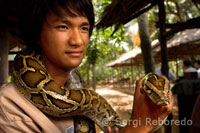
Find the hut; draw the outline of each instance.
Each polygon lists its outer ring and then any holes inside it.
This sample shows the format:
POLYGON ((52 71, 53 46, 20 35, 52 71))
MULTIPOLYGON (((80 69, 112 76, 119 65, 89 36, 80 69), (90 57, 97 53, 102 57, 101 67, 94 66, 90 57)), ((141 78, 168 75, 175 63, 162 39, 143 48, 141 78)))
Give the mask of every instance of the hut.
MULTIPOLYGON (((196 28, 192 29, 188 29, 181 32, 176 33, 172 38, 167 41, 167 46, 168 60, 171 61, 175 61, 178 59, 184 59, 194 55, 200 55, 200 29, 196 28)), ((136 48, 122 55, 117 59, 110 62, 105 66, 110 67, 117 67, 128 66, 141 65, 143 64, 143 60, 141 50, 139 47, 136 47, 136 48)), ((157 63, 161 62, 161 50, 159 46, 159 42, 158 40, 154 40, 152 43, 153 55, 156 62, 157 63)))

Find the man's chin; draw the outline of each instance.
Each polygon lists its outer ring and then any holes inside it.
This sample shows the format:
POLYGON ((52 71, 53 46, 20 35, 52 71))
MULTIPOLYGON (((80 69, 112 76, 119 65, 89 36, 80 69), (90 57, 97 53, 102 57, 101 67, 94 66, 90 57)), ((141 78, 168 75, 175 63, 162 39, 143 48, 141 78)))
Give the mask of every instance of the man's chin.
POLYGON ((78 63, 71 63, 70 65, 66 66, 67 69, 71 69, 71 70, 78 67, 80 65, 79 61, 78 63))

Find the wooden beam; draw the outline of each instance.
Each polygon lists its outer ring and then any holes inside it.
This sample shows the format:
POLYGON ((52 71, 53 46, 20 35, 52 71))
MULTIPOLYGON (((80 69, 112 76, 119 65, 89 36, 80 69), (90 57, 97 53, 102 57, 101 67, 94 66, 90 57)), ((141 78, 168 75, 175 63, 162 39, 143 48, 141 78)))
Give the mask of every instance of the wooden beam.
MULTIPOLYGON (((180 31, 186 30, 187 29, 200 28, 200 17, 195 18, 191 19, 190 19, 185 22, 179 22, 172 24, 165 24, 166 29, 170 29, 169 31, 164 33, 164 34, 166 37, 168 39, 174 35, 176 33, 180 31)), ((159 28, 160 22, 156 22, 156 27, 159 28)))
POLYGON ((1 24, 0 27, 1 25, 0 30, 0 85, 4 83, 7 83, 8 81, 8 72, 9 74, 8 67, 9 69, 8 64, 8 57, 9 47, 7 39, 7 35, 5 30, 2 29, 4 29, 1 24))
POLYGON ((172 36, 176 33, 180 31, 186 30, 187 29, 200 28, 200 17, 196 17, 198 18, 194 18, 189 20, 185 22, 179 23, 181 22, 176 23, 172 25, 167 25, 171 27, 171 30, 167 32, 166 32, 163 34, 167 37, 165 38, 170 38, 172 36))
POLYGON ((154 0, 156 1, 154 1, 149 5, 145 7, 141 10, 135 13, 133 13, 135 14, 130 17, 127 17, 127 20, 126 18, 122 20, 122 24, 125 24, 134 19, 148 11, 156 5, 158 4, 158 1, 154 0))

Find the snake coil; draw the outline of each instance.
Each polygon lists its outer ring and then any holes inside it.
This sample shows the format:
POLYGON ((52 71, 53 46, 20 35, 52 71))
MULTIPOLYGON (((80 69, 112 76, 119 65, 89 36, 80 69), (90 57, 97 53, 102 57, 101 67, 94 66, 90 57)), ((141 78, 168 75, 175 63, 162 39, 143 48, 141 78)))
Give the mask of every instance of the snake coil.
MULTIPOLYGON (((86 89, 79 89, 81 88, 73 89, 69 89, 65 87, 62 87, 55 83, 54 81, 48 73, 44 65, 41 60, 41 56, 32 51, 24 50, 18 54, 15 58, 14 63, 14 81, 22 94, 33 104, 43 112, 53 116, 61 117, 78 116, 84 116, 94 121, 105 133, 109 125, 112 129, 115 127, 122 129, 125 125, 111 106, 104 98, 94 91, 86 89)), ((169 104, 169 95, 168 84, 163 77, 150 73, 144 78, 143 82, 143 86, 144 90, 153 102, 159 105, 165 105, 169 104)))

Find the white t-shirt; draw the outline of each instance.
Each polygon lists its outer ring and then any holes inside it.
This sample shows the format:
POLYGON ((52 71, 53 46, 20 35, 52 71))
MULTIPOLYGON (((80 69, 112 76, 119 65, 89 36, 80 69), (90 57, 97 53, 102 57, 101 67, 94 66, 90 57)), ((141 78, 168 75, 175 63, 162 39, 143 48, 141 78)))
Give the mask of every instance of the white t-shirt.
POLYGON ((188 67, 188 68, 183 71, 185 72, 197 72, 197 70, 193 67, 192 66, 188 67))
POLYGON ((197 70, 198 78, 200 78, 200 69, 197 70))
MULTIPOLYGON (((168 77, 170 81, 177 79, 176 78, 171 69, 169 69, 168 73, 168 77)), ((159 75, 163 75, 161 73, 161 67, 160 67, 156 68, 156 69, 155 73, 159 75)))

